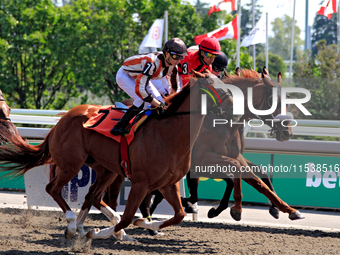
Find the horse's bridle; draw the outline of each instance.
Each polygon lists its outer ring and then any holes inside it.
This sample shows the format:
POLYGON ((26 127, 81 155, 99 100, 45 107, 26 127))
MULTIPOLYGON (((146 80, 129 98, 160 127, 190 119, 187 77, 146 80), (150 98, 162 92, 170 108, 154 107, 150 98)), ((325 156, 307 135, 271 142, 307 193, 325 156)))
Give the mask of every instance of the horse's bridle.
MULTIPOLYGON (((213 107, 213 110, 212 108, 211 113, 216 114, 220 116, 224 115, 229 119, 234 119, 233 112, 232 114, 232 109, 228 108, 227 109, 223 109, 222 105, 219 107, 213 107)), ((223 105, 224 100, 230 98, 228 97, 232 97, 231 93, 229 91, 225 91, 222 89, 216 89, 216 91, 222 91, 223 93, 223 94, 220 98, 220 99, 223 105)))
MULTIPOLYGON (((272 135, 276 133, 280 131, 279 130, 277 123, 272 124, 272 122, 265 120, 268 119, 274 119, 275 117, 273 113, 266 115, 261 116, 261 117, 247 110, 244 111, 252 118, 256 119, 261 120, 271 128, 269 131, 271 136, 272 135)), ((263 89, 263 93, 259 106, 262 104, 262 106, 260 110, 267 110, 271 108, 271 106, 269 103, 270 98, 272 98, 272 88, 269 88, 264 85, 263 89)), ((277 84, 274 81, 273 83, 277 89, 277 96, 279 97, 278 104, 279 105, 281 105, 281 87, 277 84)))
MULTIPOLYGON (((209 113, 217 114, 218 115, 223 115, 223 114, 227 113, 228 118, 233 118, 233 115, 231 110, 229 109, 223 109, 221 104, 221 106, 219 107, 213 107, 210 111, 209 113)), ((167 114, 167 113, 162 114, 161 116, 158 116, 158 118, 165 118, 171 116, 181 115, 194 114, 201 114, 201 111, 197 111, 197 110, 195 111, 176 112, 175 112, 167 114)), ((223 94, 220 98, 221 102, 223 103, 224 100, 227 99, 232 96, 229 91, 227 92, 223 90, 223 94)), ((153 109, 148 109, 142 111, 151 110, 155 110, 158 108, 151 108, 153 109)))

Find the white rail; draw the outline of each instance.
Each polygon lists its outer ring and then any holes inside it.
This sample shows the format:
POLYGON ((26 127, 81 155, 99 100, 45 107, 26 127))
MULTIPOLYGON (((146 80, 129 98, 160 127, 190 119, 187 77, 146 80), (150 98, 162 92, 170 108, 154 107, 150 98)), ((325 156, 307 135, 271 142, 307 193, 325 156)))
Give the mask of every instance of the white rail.
POLYGON ((64 110, 49 110, 29 109, 11 109, 11 114, 20 115, 31 115, 48 116, 54 116, 60 113, 65 113, 68 111, 64 110))
MULTIPOLYGON (((296 135, 321 136, 340 137, 340 121, 330 120, 315 120, 297 119, 297 125, 293 129, 293 133, 296 135)), ((48 125, 52 126, 56 124, 59 120, 62 117, 57 115, 61 113, 65 113, 68 111, 62 110, 40 110, 18 109, 12 109, 10 116, 13 123, 30 124, 35 124, 48 125)), ((24 128, 18 128, 22 135, 27 138, 38 138, 43 139, 48 132, 49 128, 34 128, 26 127, 24 128)), ((270 128, 266 125, 260 125, 261 123, 257 120, 253 120, 250 127, 247 125, 245 129, 245 134, 254 133, 261 133, 267 136, 270 128)))
MULTIPOLYGON (((316 120, 296 119, 296 123, 292 121, 293 128, 292 126, 293 134, 297 135, 314 136, 323 136, 336 137, 340 137, 340 121, 330 120, 316 120)), ((270 128, 266 125, 261 125, 262 123, 258 120, 252 120, 249 126, 245 129, 245 134, 250 133, 261 133, 268 134, 270 128)))

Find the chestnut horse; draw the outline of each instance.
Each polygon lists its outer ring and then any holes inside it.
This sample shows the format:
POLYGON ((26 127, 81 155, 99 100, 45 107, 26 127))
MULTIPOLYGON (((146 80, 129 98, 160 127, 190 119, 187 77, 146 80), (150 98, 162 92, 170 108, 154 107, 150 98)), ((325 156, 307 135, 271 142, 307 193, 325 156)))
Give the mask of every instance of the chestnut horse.
MULTIPOLYGON (((152 118, 139 128, 138 133, 128 149, 131 162, 131 188, 124 213, 122 218, 101 200, 103 194, 106 189, 118 175, 123 175, 120 164, 119 143, 96 132, 83 128, 83 124, 101 107, 94 105, 80 105, 69 110, 50 131, 41 144, 37 145, 29 145, 19 136, 0 129, 0 133, 11 145, 0 145, 0 172, 8 172, 3 176, 20 176, 34 167, 54 162, 59 169, 54 179, 46 186, 46 190, 62 209, 68 222, 65 232, 65 237, 70 238, 78 231, 84 236, 83 222, 92 204, 110 219, 114 226, 100 231, 91 230, 86 236, 90 238, 106 238, 112 235, 121 240, 133 240, 125 234, 123 229, 131 223, 139 205, 147 194, 156 189, 160 190, 175 212, 174 218, 163 221, 154 221, 148 224, 148 228, 159 229, 181 222, 185 214, 181 205, 178 182, 190 169, 190 152, 201 128, 204 118, 201 114, 200 96, 203 91, 198 88, 221 83, 213 74, 207 74, 204 79, 191 78, 190 86, 185 87, 182 91, 166 99, 168 106, 165 111, 164 118, 152 118), (97 172, 97 178, 86 196, 84 204, 77 218, 61 195, 62 187, 76 175, 84 163, 97 172)), ((232 106, 232 100, 225 100, 228 108, 232 106)), ((208 108, 213 107, 213 100, 208 100, 208 108)))
MULTIPOLYGON (((208 213, 208 217, 212 218, 217 216, 228 207, 229 199, 234 186, 233 179, 229 178, 223 178, 227 185, 225 192, 219 206, 211 208, 208 213)), ((199 178, 190 178, 190 171, 187 175, 187 182, 190 194, 190 197, 185 199, 191 204, 195 204, 198 200, 198 188, 199 178)), ((239 125, 239 129, 234 129, 234 132, 238 132, 240 136, 236 141, 236 136, 233 136, 234 141, 229 141, 224 145, 228 148, 232 143, 232 146, 237 146, 239 151, 243 154, 245 141, 243 133, 243 127, 239 125)), ((274 189, 270 180, 267 172, 263 171, 260 167, 251 162, 246 160, 247 164, 252 167, 261 170, 256 172, 256 175, 260 177, 265 184, 274 192, 274 189)), ((240 69, 238 68, 235 73, 236 75, 232 76, 233 79, 237 79, 241 76, 248 79, 255 78, 260 78, 259 74, 253 70, 240 69)), ((265 103, 271 96, 271 94, 267 92, 267 94, 263 88, 262 93, 253 94, 253 97, 260 99, 265 103)), ((277 219, 279 218, 279 212, 277 208, 273 202, 269 210, 270 214, 277 219)), ((257 116, 249 115, 250 112, 248 108, 247 103, 245 103, 245 107, 247 114, 242 117, 240 121, 244 120, 248 120, 252 118, 260 118, 257 116)), ((281 85, 282 75, 280 71, 278 74, 276 86, 279 90, 281 85)), ((287 130, 275 128, 273 133, 284 132, 291 132, 291 129, 287 129, 287 130)), ((267 76, 270 75, 265 67, 262 72, 267 76)), ((227 82, 226 78, 231 78, 228 73, 225 72, 225 79, 221 79, 227 82)), ((212 133, 210 135, 211 140, 217 140, 213 137, 217 135, 212 133)), ((285 139, 279 138, 278 141, 283 141, 291 136, 285 136, 285 139)), ((199 145, 198 148, 200 148, 198 151, 202 150, 202 145, 199 145)), ((259 106, 257 107, 268 108, 268 106, 259 106)), ((227 129, 227 133, 231 132, 229 127, 229 129, 227 129)), ((243 88, 243 92, 246 93, 246 89, 243 88)), ((278 109, 280 109, 280 105, 278 105, 278 109)), ((234 147, 228 149, 229 151, 234 147)), ((258 108, 255 106, 256 109, 260 109, 258 108)), ((204 151, 204 145, 203 148, 204 151)))
MULTIPOLYGON (((239 168, 242 166, 256 166, 256 165, 244 159, 242 155, 244 147, 243 125, 235 125, 232 128, 226 125, 216 126, 213 130, 211 127, 212 119, 219 117, 211 115, 205 118, 202 128, 193 148, 192 157, 192 165, 212 165, 235 166, 239 168)), ((248 70, 240 70, 242 77, 236 76, 225 78, 224 82, 238 86, 246 96, 248 87, 253 87, 254 108, 264 110, 269 109, 268 105, 268 101, 271 95, 268 91, 275 87, 280 88, 280 84, 271 81, 263 76, 262 82, 258 76, 257 72, 248 70)), ((282 201, 274 192, 267 173, 265 172, 256 172, 260 177, 264 179, 264 183, 251 172, 243 174, 242 178, 261 193, 267 196, 274 205, 278 206, 281 211, 288 213, 291 220, 300 219, 304 218, 299 212, 282 201)), ((226 191, 220 204, 217 208, 212 208, 208 214, 209 218, 215 217, 228 207, 229 198, 233 189, 233 179, 231 175, 230 178, 223 178, 227 183, 226 191)), ((288 123, 274 122, 275 123, 272 127, 278 141, 286 141, 291 137, 292 131, 288 123)), ((116 199, 118 195, 120 186, 123 180, 118 178, 110 187, 110 189, 105 198, 114 208, 116 205, 116 199)), ((152 194, 149 194, 141 206, 141 211, 144 217, 149 217, 157 204, 153 204, 151 210, 148 212, 150 201, 152 194)), ((232 207, 231 212, 232 217, 236 220, 241 220, 241 207, 236 208, 232 207)), ((197 191, 198 179, 195 179, 189 183, 189 190, 197 195, 197 191), (197 184, 195 186, 195 180, 197 180, 197 184)), ((250 113, 246 101, 245 108, 247 113, 243 115, 239 122, 245 119, 254 118, 250 113)), ((272 116, 262 116, 263 120, 271 118, 271 119, 281 111, 279 103, 276 110, 272 116)), ((271 207, 270 212, 274 217, 278 217, 278 213, 276 208, 271 207)), ((160 203, 161 199, 161 195, 156 193, 156 198, 160 203)), ((194 203, 197 202, 198 197, 194 200, 190 200, 194 203)), ((279 72, 278 79, 280 83, 281 75, 279 72)), ((240 178, 235 178, 236 182, 240 182, 240 178)))
MULTIPOLYGON (((202 127, 200 134, 194 146, 192 154, 192 166, 208 165, 235 166, 237 170, 241 167, 256 166, 256 165, 246 160, 242 155, 245 141, 242 133, 244 127, 241 125, 217 125, 212 132, 211 123, 216 116, 207 116, 202 127)), ((241 76, 237 75, 225 77, 221 80, 227 84, 232 84, 241 89, 246 99, 249 87, 253 88, 253 104, 255 109, 263 110, 267 110, 271 108, 271 101, 269 101, 272 96, 271 91, 275 86, 278 90, 278 95, 280 94, 281 84, 268 80, 262 72, 262 80, 261 82, 256 71, 251 70, 241 69, 241 76)), ((261 168, 257 167, 257 174, 270 184, 271 189, 251 171, 243 172, 238 170, 234 175, 234 181, 235 189, 240 190, 241 178, 261 193, 265 195, 277 208, 283 212, 288 213, 291 220, 300 219, 305 218, 298 211, 290 207, 277 196, 274 192, 267 173, 263 172, 261 168)), ((278 104, 274 113, 269 115, 265 115, 259 117, 251 113, 247 101, 244 102, 245 114, 240 118, 239 123, 252 118, 262 119, 263 123, 269 124, 272 129, 271 133, 276 133, 276 141, 286 141, 292 136, 292 130, 288 121, 282 122, 285 117, 290 118, 290 116, 277 115, 281 112, 281 104, 278 104), (267 119, 272 119, 276 121, 268 123, 267 119)), ((233 185, 231 180, 225 179, 227 183, 226 191, 220 204, 217 208, 212 208, 208 213, 209 218, 215 217, 227 208, 233 185)), ((234 194, 235 205, 231 207, 230 214, 236 221, 241 219, 242 206, 238 197, 241 193, 234 194)), ((197 195, 197 186, 191 185, 188 189, 195 190, 197 195)), ((270 210, 271 214, 275 216, 275 210, 270 210)), ((279 72, 278 81, 280 81, 281 76, 279 72)))

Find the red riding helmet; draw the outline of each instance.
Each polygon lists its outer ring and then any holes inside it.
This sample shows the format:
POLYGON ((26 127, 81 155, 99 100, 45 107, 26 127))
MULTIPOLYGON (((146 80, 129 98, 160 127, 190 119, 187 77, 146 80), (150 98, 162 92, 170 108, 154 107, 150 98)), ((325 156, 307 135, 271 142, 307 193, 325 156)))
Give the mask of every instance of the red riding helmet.
POLYGON ((199 45, 199 49, 216 55, 220 55, 221 53, 221 48, 220 44, 216 38, 212 37, 205 37, 200 43, 199 45))

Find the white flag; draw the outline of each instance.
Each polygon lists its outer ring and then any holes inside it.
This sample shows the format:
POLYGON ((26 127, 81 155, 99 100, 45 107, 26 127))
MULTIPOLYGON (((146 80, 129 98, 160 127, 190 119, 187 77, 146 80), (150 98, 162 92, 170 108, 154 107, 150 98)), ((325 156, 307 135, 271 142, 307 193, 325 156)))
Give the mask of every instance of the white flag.
POLYGON ((264 14, 251 31, 249 35, 242 41, 241 46, 243 46, 247 47, 250 45, 252 45, 260 43, 266 43, 266 19, 264 14))
POLYGON ((162 40, 163 32, 164 20, 162 19, 156 19, 146 35, 143 40, 139 48, 139 53, 152 52, 158 51, 157 50, 157 48, 162 48, 162 40))

